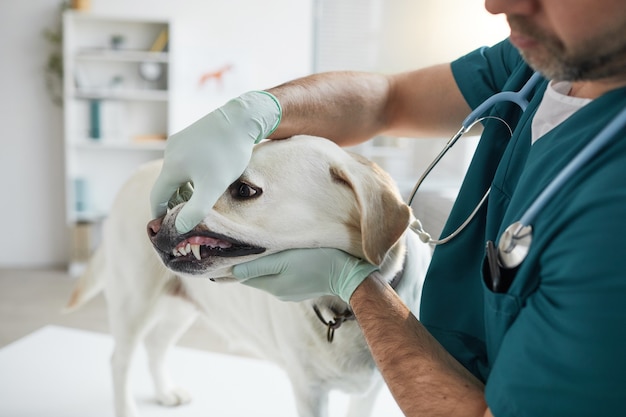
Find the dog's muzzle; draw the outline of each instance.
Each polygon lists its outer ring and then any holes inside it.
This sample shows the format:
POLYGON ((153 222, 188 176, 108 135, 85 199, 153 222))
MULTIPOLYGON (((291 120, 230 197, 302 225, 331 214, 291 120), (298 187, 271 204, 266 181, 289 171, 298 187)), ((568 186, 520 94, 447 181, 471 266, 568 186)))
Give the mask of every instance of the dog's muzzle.
POLYGON ((148 235, 155 249, 166 266, 174 271, 195 274, 205 273, 218 258, 239 257, 263 253, 266 249, 233 239, 226 236, 208 231, 202 226, 198 226, 188 233, 181 235, 176 232, 173 218, 164 225, 164 217, 149 222, 147 226, 148 235))

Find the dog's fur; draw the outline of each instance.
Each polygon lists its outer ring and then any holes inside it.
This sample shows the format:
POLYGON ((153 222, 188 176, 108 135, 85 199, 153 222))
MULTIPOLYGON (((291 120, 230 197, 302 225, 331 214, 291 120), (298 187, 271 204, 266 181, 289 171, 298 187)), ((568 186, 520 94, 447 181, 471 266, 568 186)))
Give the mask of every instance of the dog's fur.
POLYGON ((167 351, 198 316, 205 319, 208 337, 228 342, 231 353, 247 354, 273 361, 284 369, 292 383, 299 417, 319 417, 327 415, 327 398, 329 390, 338 389, 354 394, 347 415, 362 417, 369 415, 382 381, 356 321, 346 321, 336 332, 331 344, 327 339, 327 328, 315 314, 313 304, 331 321, 336 311, 344 311, 349 307, 337 297, 328 296, 302 302, 282 302, 263 292, 239 284, 219 285, 213 282, 232 281, 232 265, 291 248, 335 247, 379 265, 382 274, 388 281, 401 276, 396 290, 411 309, 417 313, 422 282, 430 257, 430 249, 407 230, 411 214, 389 176, 370 161, 345 151, 326 139, 301 136, 282 141, 268 141, 255 147, 251 162, 243 174, 220 198, 204 221, 189 233, 181 236, 175 231, 174 220, 182 205, 172 208, 164 218, 151 221, 146 236, 146 224, 150 221, 149 193, 161 167, 161 161, 146 164, 125 184, 115 201, 103 231, 103 241, 74 290, 67 308, 76 309, 103 288, 107 299, 111 331, 115 341, 112 363, 115 404, 117 417, 132 417, 138 414, 128 385, 128 369, 134 351, 140 341, 145 342, 158 399, 162 404, 175 405, 189 401, 189 396, 171 383, 162 364, 167 351), (222 249, 203 247, 200 261, 188 249, 173 255, 174 248, 187 238, 190 243, 209 243, 222 249))

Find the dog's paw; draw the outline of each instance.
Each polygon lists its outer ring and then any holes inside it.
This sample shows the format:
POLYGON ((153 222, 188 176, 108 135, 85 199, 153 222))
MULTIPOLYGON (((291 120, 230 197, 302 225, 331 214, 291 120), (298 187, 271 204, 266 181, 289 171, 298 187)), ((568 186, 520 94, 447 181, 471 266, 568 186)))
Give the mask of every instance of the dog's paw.
POLYGON ((178 387, 176 387, 171 389, 166 392, 162 392, 157 395, 157 401, 161 404, 165 406, 178 406, 186 404, 190 402, 192 397, 187 391, 178 387))

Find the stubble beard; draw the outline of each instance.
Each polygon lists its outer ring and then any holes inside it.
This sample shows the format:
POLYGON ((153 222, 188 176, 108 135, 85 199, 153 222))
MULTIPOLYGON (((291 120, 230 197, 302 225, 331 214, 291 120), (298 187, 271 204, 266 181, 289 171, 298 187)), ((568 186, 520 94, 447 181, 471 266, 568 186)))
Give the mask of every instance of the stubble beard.
POLYGON ((542 73, 546 78, 561 81, 590 81, 606 79, 626 80, 626 23, 616 30, 610 31, 568 50, 564 44, 557 38, 536 27, 522 17, 514 16, 509 16, 508 20, 512 30, 531 37, 537 41, 538 46, 529 50, 520 50, 522 57, 532 68, 542 73))

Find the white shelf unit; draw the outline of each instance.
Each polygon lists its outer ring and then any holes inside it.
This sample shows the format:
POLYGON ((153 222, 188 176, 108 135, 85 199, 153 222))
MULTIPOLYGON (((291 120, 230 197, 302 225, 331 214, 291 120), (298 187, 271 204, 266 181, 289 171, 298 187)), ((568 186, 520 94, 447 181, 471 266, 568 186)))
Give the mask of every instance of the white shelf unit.
MULTIPOLYGON (((70 227, 97 226, 106 217, 117 191, 139 164, 162 157, 164 147, 170 124, 170 61, 169 42, 158 44, 157 40, 165 35, 171 39, 171 23, 166 20, 104 16, 86 12, 66 11, 63 20, 64 89, 64 126, 66 201, 66 219, 70 227), (150 72, 153 77, 143 76, 150 72)), ((76 245, 84 245, 84 242, 72 242, 76 254, 76 245)))

